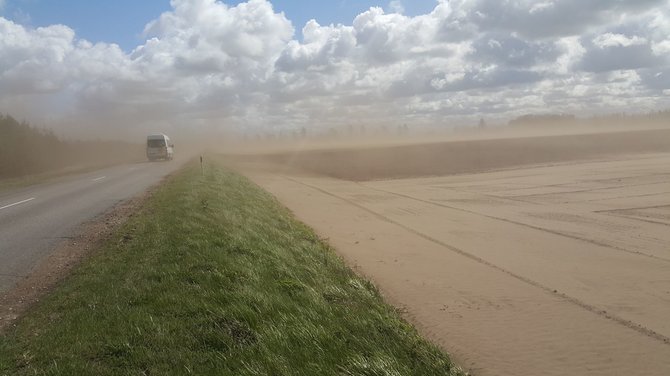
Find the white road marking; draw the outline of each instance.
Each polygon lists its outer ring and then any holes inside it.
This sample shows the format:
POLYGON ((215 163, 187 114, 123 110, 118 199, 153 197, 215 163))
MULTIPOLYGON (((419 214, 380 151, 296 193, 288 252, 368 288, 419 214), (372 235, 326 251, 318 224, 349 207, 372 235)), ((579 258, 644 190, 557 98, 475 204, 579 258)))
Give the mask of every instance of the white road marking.
POLYGON ((32 198, 27 199, 17 202, 1 207, 0 206, 0 210, 1 210, 18 205, 25 203, 26 203, 35 199, 34 197, 32 198))
POLYGON ((103 177, 99 177, 97 178, 91 180, 95 182, 98 181, 99 181, 106 178, 106 176, 101 176, 103 177))

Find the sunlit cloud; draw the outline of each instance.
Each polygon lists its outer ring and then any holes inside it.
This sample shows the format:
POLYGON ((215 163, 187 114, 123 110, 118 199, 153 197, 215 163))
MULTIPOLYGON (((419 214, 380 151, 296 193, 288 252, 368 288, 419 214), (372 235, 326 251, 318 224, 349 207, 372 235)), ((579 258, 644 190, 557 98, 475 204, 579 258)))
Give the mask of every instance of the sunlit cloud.
POLYGON ((355 123, 382 123, 453 124, 483 117, 502 120, 526 113, 551 111, 584 114, 613 111, 645 111, 670 106, 665 92, 670 86, 669 36, 670 8, 668 1, 573 1, 515 2, 451 0, 437 2, 431 13, 411 17, 403 14, 401 1, 390 2, 389 12, 374 7, 358 15, 347 25, 294 24, 265 0, 253 0, 234 6, 212 0, 172 0, 172 10, 148 21, 144 31, 145 41, 127 54, 115 44, 91 43, 81 39, 66 25, 31 28, 0 18, 0 111, 53 126, 105 130, 111 133, 127 129, 154 129, 160 126, 185 127, 223 127, 241 130, 314 128, 355 123), (303 30, 299 40, 296 30, 303 30))

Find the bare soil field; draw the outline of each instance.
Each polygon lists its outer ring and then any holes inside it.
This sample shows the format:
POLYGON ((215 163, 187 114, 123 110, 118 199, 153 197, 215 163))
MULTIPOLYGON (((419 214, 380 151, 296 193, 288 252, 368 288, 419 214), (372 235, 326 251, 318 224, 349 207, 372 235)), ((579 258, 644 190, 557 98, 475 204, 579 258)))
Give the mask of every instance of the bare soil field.
POLYGON ((446 349, 462 367, 477 375, 670 375, 670 162, 670 131, 652 131, 614 134, 546 137, 509 140, 488 140, 382 148, 328 151, 255 157, 238 166, 332 244, 344 258, 360 272, 374 281, 390 302, 401 308, 423 334, 446 349))
POLYGON ((524 137, 496 139, 480 139, 432 142, 424 142, 417 144, 390 146, 360 145, 349 148, 340 146, 336 148, 321 150, 312 150, 309 145, 302 146, 307 150, 238 156, 246 162, 269 163, 291 169, 348 180, 359 181, 479 172, 494 169, 508 168, 512 166, 570 161, 633 153, 670 152, 670 129, 650 130, 570 135, 524 137))

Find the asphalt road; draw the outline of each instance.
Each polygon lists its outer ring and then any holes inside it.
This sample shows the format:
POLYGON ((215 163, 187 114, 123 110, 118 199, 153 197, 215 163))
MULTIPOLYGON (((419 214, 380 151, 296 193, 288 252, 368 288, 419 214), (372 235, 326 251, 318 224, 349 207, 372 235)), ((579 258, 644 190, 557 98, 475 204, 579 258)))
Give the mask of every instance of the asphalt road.
POLYGON ((138 195, 167 175, 182 166, 185 158, 167 162, 150 162, 122 165, 68 177, 55 183, 41 184, 7 192, 0 192, 0 293, 9 289, 19 280, 24 277, 61 242, 74 235, 76 230, 81 224, 102 214, 118 203, 138 195))

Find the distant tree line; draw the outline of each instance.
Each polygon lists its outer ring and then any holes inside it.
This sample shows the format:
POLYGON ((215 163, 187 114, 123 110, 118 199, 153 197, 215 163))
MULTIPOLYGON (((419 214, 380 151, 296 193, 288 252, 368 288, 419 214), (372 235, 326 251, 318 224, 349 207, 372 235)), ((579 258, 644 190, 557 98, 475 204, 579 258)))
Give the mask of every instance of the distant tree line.
POLYGON ((136 160, 140 160, 143 156, 143 145, 112 141, 75 141, 61 140, 52 131, 35 128, 24 122, 20 122, 8 115, 0 115, 0 178, 18 177, 26 175, 54 171, 72 167, 83 167, 99 166, 136 160))
POLYGON ((578 118, 574 115, 570 114, 531 114, 518 117, 509 121, 507 125, 514 126, 532 126, 570 124, 601 125, 629 125, 633 126, 638 125, 661 124, 666 124, 670 125, 670 110, 663 110, 642 114, 633 114, 619 113, 589 117, 590 118, 578 118))
POLYGON ((509 126, 515 126, 536 124, 559 123, 567 123, 574 122, 576 118, 574 115, 566 114, 542 114, 540 115, 530 114, 521 116, 509 121, 509 126))

